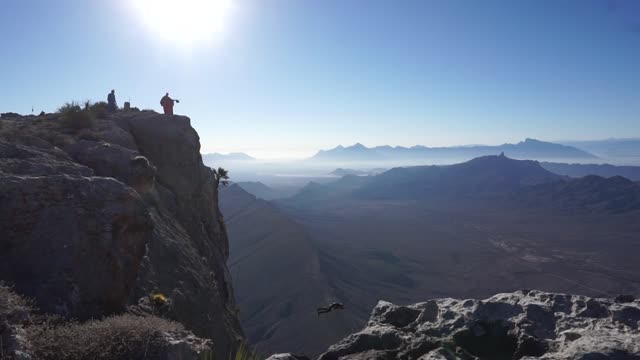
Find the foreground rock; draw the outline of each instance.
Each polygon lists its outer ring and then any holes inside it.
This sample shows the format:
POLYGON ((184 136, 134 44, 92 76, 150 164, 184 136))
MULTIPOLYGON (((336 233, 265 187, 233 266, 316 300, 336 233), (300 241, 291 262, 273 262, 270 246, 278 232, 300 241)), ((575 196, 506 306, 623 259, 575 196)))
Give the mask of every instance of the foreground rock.
POLYGON ((397 306, 381 300, 376 306, 365 329, 344 339, 320 356, 320 360, 349 359, 499 359, 618 359, 623 360, 640 359, 640 302, 630 297, 619 297, 614 300, 531 291, 499 294, 485 300, 472 300, 438 299, 409 306, 397 306))
POLYGON ((120 113, 78 128, 69 128, 58 114, 35 117, 13 117, 0 120, 0 255, 0 279, 15 287, 17 292, 35 299, 37 306, 45 312, 83 320, 118 314, 152 294, 159 293, 169 298, 171 306, 163 308, 163 316, 181 323, 198 336, 213 339, 217 358, 227 358, 243 339, 226 263, 228 252, 227 235, 218 206, 218 191, 213 172, 201 162, 199 137, 187 117, 162 115, 147 111, 120 113))
POLYGON ((305 356, 300 355, 296 355, 289 353, 283 353, 279 354, 275 354, 266 359, 267 360, 309 360, 309 358, 305 356))

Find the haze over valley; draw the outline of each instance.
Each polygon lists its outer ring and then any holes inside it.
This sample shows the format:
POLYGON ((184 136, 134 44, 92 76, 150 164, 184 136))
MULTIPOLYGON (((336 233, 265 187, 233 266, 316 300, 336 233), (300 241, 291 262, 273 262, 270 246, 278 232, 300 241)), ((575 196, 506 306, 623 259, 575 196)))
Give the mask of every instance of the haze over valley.
MULTIPOLYGON (((640 272, 635 255, 639 250, 640 184, 636 183, 639 168, 608 165, 585 165, 516 160, 503 154, 483 156, 458 164, 394 167, 386 171, 367 161, 364 168, 358 166, 360 158, 349 163, 356 169, 338 169, 321 178, 319 168, 314 168, 304 177, 304 162, 299 162, 300 172, 296 177, 258 176, 251 182, 239 182, 221 191, 221 203, 231 240, 230 268, 235 280, 243 324, 251 340, 272 352, 288 350, 314 354, 366 322, 369 310, 380 298, 404 305, 435 297, 482 298, 491 294, 529 288, 594 296, 607 296, 640 292, 640 272), (320 321, 309 310, 314 303, 342 301, 349 310, 345 315, 330 315, 320 321), (278 193, 291 180, 296 179, 299 190, 278 193), (306 283, 303 293, 298 293, 286 283, 306 283), (269 329, 258 326, 265 317, 274 319, 269 329), (286 299, 307 299, 290 302, 281 300, 286 299)), ((586 155, 585 162, 596 158, 586 155)))
POLYGON ((0 360, 640 360, 640 0, 93 0, 3 0, 0 15, 0 270, 0 360))

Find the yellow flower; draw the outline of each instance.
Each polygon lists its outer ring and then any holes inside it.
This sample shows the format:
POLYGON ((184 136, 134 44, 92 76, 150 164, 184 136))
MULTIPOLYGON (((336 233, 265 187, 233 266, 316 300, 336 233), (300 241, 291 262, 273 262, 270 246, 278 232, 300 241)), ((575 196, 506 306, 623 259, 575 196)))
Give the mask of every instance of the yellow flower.
POLYGON ((155 293, 151 295, 151 299, 155 305, 163 305, 167 304, 169 300, 168 297, 163 294, 159 293, 155 293))

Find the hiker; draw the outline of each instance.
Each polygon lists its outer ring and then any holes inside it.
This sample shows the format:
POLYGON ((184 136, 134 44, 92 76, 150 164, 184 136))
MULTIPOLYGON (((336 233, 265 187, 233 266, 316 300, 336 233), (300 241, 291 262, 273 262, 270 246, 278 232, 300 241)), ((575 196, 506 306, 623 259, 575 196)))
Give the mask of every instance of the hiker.
POLYGON ((333 303, 328 307, 322 307, 317 309, 317 313, 319 317, 320 314, 327 313, 328 313, 335 309, 337 310, 341 310, 345 308, 345 307, 343 304, 339 303, 333 303))
POLYGON ((179 100, 175 100, 169 97, 169 93, 166 93, 164 97, 163 96, 160 102, 160 103, 163 108, 164 112, 164 114, 169 115, 173 115, 173 111, 174 103, 179 103, 179 100))
POLYGON ((115 95, 115 90, 110 90, 112 91, 108 94, 107 101, 107 109, 108 111, 113 113, 114 112, 117 110, 117 105, 115 95))

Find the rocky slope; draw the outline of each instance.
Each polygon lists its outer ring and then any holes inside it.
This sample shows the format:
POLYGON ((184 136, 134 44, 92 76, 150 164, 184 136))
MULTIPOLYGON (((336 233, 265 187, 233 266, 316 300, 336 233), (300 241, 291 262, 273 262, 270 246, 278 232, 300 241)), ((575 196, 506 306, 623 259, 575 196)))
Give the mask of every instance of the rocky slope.
POLYGON ((635 360, 640 359, 640 301, 628 296, 620 296, 614 300, 592 298, 581 296, 523 290, 519 292, 499 294, 485 300, 458 300, 449 298, 432 300, 408 306, 397 306, 381 300, 376 306, 366 327, 359 332, 349 336, 320 356, 319 360, 392 359, 530 359, 608 359, 635 360))
POLYGON ((218 194, 213 172, 201 162, 199 137, 187 117, 159 115, 153 112, 126 112, 98 121, 88 128, 69 128, 56 114, 38 117, 17 117, 0 119, 0 235, 0 280, 14 286, 17 292, 32 298, 43 311, 81 320, 117 314, 153 293, 162 293, 169 297, 171 305, 165 316, 182 323, 198 336, 213 339, 217 358, 226 358, 243 337, 238 318, 226 262, 229 252, 226 232, 218 206, 218 194))

